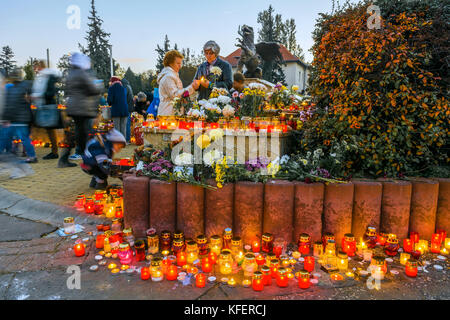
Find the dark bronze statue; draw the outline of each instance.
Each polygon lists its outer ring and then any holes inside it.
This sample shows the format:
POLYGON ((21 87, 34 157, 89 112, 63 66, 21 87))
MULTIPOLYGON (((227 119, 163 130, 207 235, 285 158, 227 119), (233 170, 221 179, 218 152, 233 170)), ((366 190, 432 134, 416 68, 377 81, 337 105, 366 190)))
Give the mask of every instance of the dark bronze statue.
POLYGON ((237 39, 240 44, 236 45, 242 49, 241 56, 238 65, 238 71, 242 73, 244 65, 246 66, 245 78, 262 78, 262 70, 260 66, 262 62, 267 65, 272 65, 272 62, 278 60, 282 63, 283 59, 279 50, 280 48, 279 44, 274 42, 262 42, 255 45, 254 40, 254 32, 252 27, 243 24, 242 29, 240 26, 238 33, 242 38, 237 39))

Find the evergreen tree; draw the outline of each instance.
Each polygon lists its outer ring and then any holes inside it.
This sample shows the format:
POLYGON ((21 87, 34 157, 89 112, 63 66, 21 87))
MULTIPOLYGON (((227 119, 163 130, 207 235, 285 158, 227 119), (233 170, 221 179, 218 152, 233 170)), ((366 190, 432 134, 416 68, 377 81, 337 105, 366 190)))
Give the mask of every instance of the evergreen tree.
POLYGON ((66 77, 68 73, 69 67, 70 69, 70 55, 68 54, 64 54, 59 60, 57 64, 57 68, 62 72, 64 78, 65 77, 66 77))
POLYGON ((16 61, 13 60, 14 56, 14 54, 10 46, 4 46, 3 48, 2 46, 2 51, 0 54, 0 69, 4 69, 5 77, 8 77, 9 73, 16 67, 16 61))
POLYGON ((285 35, 285 37, 282 42, 289 51, 296 56, 301 60, 304 61, 305 57, 304 56, 303 49, 297 44, 296 33, 296 24, 294 19, 287 19, 284 25, 285 35))
POLYGON ((110 45, 109 41, 110 33, 106 33, 102 28, 103 20, 98 15, 95 5, 95 0, 91 0, 91 9, 89 19, 87 35, 84 39, 88 42, 86 48, 81 45, 79 45, 81 51, 86 54, 91 58, 92 68, 95 72, 98 78, 104 80, 106 84, 109 82, 111 69, 110 62, 110 45))
POLYGON ((30 57, 27 61, 23 68, 25 74, 24 79, 27 80, 34 80, 35 78, 35 74, 33 66, 33 62, 37 60, 30 57))
POLYGON ((165 54, 169 51, 170 51, 170 42, 167 35, 166 34, 165 39, 162 49, 159 45, 157 45, 157 49, 154 50, 158 53, 157 61, 157 65, 156 66, 157 72, 161 72, 164 67, 163 62, 165 54))

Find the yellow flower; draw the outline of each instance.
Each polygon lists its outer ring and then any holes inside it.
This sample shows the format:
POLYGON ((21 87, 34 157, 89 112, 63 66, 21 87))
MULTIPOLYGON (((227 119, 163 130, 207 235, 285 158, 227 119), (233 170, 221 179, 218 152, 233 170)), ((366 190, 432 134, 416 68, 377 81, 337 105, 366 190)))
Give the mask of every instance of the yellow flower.
POLYGON ((198 146, 202 149, 203 149, 209 146, 211 142, 211 140, 209 136, 205 135, 201 135, 197 140, 196 142, 198 146))

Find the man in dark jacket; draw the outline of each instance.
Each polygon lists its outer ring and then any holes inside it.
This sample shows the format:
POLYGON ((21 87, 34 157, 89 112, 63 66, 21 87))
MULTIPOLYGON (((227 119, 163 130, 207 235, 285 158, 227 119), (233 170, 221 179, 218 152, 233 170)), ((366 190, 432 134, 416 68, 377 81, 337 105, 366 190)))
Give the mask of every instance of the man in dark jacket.
POLYGON ((232 87, 233 82, 232 73, 232 69, 231 65, 227 62, 219 58, 220 48, 216 42, 212 41, 208 41, 204 46, 204 54, 207 61, 199 66, 195 78, 197 80, 201 80, 201 85, 199 89, 199 100, 208 99, 214 87, 228 89, 229 91, 232 87), (219 77, 215 75, 211 72, 211 67, 217 67, 221 69, 221 73, 219 77))
MULTIPOLYGON (((96 85, 96 80, 87 72, 91 67, 90 58, 83 54, 79 53, 74 53, 71 57, 71 66, 66 83, 66 93, 68 98, 67 109, 68 116, 72 117, 75 123, 75 138, 78 150, 84 152, 91 128, 92 120, 98 116, 99 96, 101 92, 100 85, 96 85)), ((69 154, 71 149, 64 151, 64 158, 67 154, 68 150, 69 154)), ((81 160, 81 154, 76 157, 81 160)))
POLYGON ((123 85, 118 77, 112 77, 110 81, 110 86, 108 92, 108 103, 111 107, 111 115, 114 123, 114 127, 126 137, 126 130, 127 120, 129 115, 127 99, 127 90, 123 85))
POLYGON ((34 147, 31 143, 30 132, 30 125, 32 121, 31 103, 31 91, 32 83, 23 80, 23 73, 22 69, 16 68, 11 73, 10 78, 13 83, 6 91, 5 105, 3 115, 3 120, 9 122, 10 126, 8 142, 6 143, 11 143, 12 136, 21 140, 28 158, 25 162, 30 163, 36 163, 37 161, 36 155, 34 147))
POLYGON ((123 85, 126 89, 127 93, 127 101, 129 114, 128 116, 126 130, 126 139, 127 143, 130 143, 131 135, 131 115, 134 111, 134 94, 131 86, 129 82, 125 78, 121 80, 123 85))

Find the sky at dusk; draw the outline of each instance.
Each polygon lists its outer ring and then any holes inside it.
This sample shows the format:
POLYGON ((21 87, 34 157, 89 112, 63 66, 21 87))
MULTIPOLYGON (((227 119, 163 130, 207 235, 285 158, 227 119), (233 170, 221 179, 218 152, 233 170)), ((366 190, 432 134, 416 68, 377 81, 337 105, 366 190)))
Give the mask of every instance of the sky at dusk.
MULTIPOLYGON (((312 62, 312 55, 309 50, 313 44, 311 36, 319 12, 331 12, 331 0, 213 0, 131 0, 127 1, 111 0, 96 0, 97 12, 104 21, 103 29, 110 33, 114 58, 125 68, 130 67, 138 73, 150 69, 155 69, 157 55, 155 51, 157 44, 162 45, 166 33, 172 45, 177 42, 179 48, 190 48, 197 53, 201 53, 203 44, 209 40, 216 40, 222 48, 221 55, 226 56, 235 50, 238 27, 244 23, 254 27, 255 31, 259 30, 257 19, 258 12, 267 9, 271 3, 276 12, 282 14, 284 20, 294 17, 297 25, 297 40, 305 52, 306 62, 312 62)), ((78 51, 78 42, 84 45, 91 0, 15 0, 13 1, 2 1, 2 8, 0 12, 0 46, 9 45, 13 50, 19 65, 23 65, 29 57, 38 58, 46 58, 46 48, 50 49, 51 66, 55 68, 57 60, 66 53, 78 51), (70 30, 66 24, 69 16, 66 12, 69 5, 78 5, 81 11, 81 29, 70 30)))

